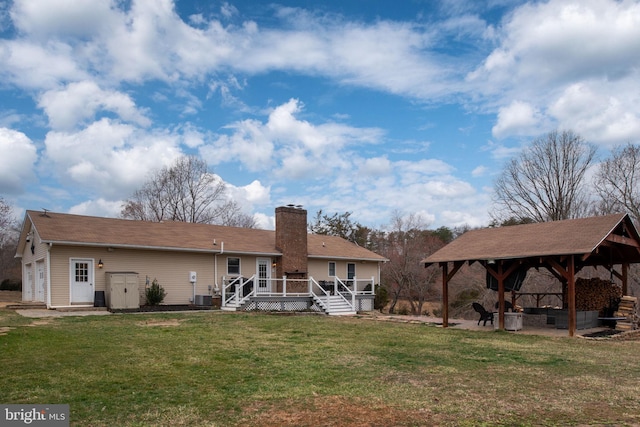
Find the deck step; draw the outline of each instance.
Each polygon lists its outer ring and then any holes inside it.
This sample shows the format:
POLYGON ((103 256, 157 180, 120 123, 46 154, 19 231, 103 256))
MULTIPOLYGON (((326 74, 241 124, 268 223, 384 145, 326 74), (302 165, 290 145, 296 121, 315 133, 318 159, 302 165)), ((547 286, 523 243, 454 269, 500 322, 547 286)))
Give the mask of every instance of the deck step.
POLYGON ((323 310, 326 314, 334 316, 342 316, 353 315, 358 314, 354 311, 352 306, 340 296, 334 295, 329 297, 329 303, 327 307, 324 300, 318 299, 317 298, 316 302, 323 310))
POLYGON ((17 303, 15 304, 9 304, 5 306, 5 308, 10 309, 16 310, 37 309, 45 309, 47 308, 46 304, 42 303, 17 303))

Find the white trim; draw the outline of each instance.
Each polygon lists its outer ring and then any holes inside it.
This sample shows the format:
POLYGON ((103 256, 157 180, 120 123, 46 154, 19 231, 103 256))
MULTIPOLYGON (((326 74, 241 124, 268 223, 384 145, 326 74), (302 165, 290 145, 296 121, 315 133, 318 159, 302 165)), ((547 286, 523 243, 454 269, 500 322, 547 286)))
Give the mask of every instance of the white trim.
POLYGON ((35 285, 34 289, 35 293, 33 301, 43 302, 44 303, 46 299, 44 294, 46 291, 46 264, 44 259, 40 259, 35 261, 35 285), (40 266, 42 269, 42 283, 40 283, 40 266), (42 299, 40 299, 39 292, 40 286, 42 289, 42 299))
POLYGON ((256 281, 254 287, 256 291, 269 292, 269 294, 272 290, 271 272, 272 266, 271 267, 272 262, 271 258, 263 257, 256 257, 256 281), (261 262, 267 266, 265 270, 266 274, 266 278, 260 278, 259 275, 260 271, 259 267, 261 262), (265 290, 261 290, 259 284, 261 280, 266 280, 267 285, 265 290))
POLYGON ((346 276, 345 274, 346 280, 351 280, 356 277, 357 277, 357 273, 356 264, 355 262, 347 262, 346 265, 346 276), (351 278, 349 278, 349 265, 353 265, 353 277, 351 278))
POLYGON ((81 303, 86 303, 93 302, 95 290, 95 258, 79 258, 69 257, 69 304, 74 306, 73 286, 75 282, 75 262, 86 262, 90 265, 87 266, 88 280, 92 289, 90 297, 90 301, 77 301, 81 303))
POLYGON ((227 256, 225 261, 226 273, 227 276, 241 276, 242 274, 242 257, 238 256, 227 256), (237 273, 233 273, 229 272, 229 259, 237 259, 238 261, 238 271, 237 273))
POLYGON ((328 261, 327 264, 328 271, 327 272, 327 277, 335 277, 337 276, 337 272, 336 271, 337 265, 336 261, 328 261), (333 264, 333 274, 331 274, 331 264, 333 264))
POLYGON ((46 288, 47 296, 46 300, 47 307, 51 307, 51 254, 50 252, 53 245, 50 242, 47 246, 46 258, 45 258, 47 278, 46 279, 46 288))
POLYGON ((33 300, 33 291, 34 293, 33 284, 33 262, 28 263, 23 265, 23 277, 26 284, 26 288, 24 282, 23 284, 22 300, 32 302, 33 300))

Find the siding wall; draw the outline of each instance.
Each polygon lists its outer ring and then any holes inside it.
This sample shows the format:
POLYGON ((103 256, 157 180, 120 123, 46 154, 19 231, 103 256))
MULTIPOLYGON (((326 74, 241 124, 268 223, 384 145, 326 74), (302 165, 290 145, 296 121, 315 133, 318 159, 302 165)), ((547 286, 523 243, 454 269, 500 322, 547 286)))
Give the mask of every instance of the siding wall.
MULTIPOLYGON (((36 286, 37 280, 36 261, 45 262, 45 300, 52 307, 70 306, 70 258, 92 259, 94 266, 94 291, 106 291, 106 272, 138 272, 140 303, 144 305, 144 290, 147 277, 150 285, 155 278, 167 292, 164 304, 188 304, 193 295, 193 287, 189 280, 189 271, 197 272, 196 294, 212 294, 208 286, 221 288, 223 277, 230 277, 227 273, 227 258, 231 257, 240 258, 241 276, 250 277, 256 273, 256 257, 227 254, 218 255, 180 252, 120 249, 94 248, 90 247, 53 245, 50 251, 50 266, 46 265, 48 246, 40 241, 39 236, 34 236, 35 253, 31 254, 30 243, 26 247, 22 257, 23 269, 23 283, 27 284, 26 271, 29 267, 32 272, 32 300, 37 298, 36 286), (49 303, 46 284, 50 280, 51 294, 49 303), (217 262, 217 281, 215 277, 214 258, 217 262), (102 269, 98 268, 99 259, 105 264, 102 269), (50 271, 51 277, 46 276, 50 271)), ((317 280, 332 280, 328 275, 328 260, 310 259, 308 263, 309 276, 317 280)), ((377 263, 356 261, 356 277, 360 279, 368 279, 372 276, 379 283, 377 263)), ((337 276, 344 280, 347 275, 347 260, 335 260, 337 276)), ((275 269, 272 269, 272 277, 276 278, 275 269)))
POLYGON ((144 289, 148 278, 150 285, 155 278, 167 293, 163 304, 188 304, 193 295, 193 286, 189 281, 189 271, 197 272, 196 294, 210 294, 207 286, 214 286, 214 275, 213 254, 186 253, 180 252, 115 249, 109 251, 105 248, 98 248, 54 245, 51 251, 52 301, 52 306, 65 306, 70 304, 70 284, 69 259, 74 258, 94 259, 95 285, 95 291, 106 290, 106 272, 138 272, 139 287, 141 298, 140 304, 144 304, 144 289), (100 259, 105 266, 100 270, 97 265, 100 259))
POLYGON ((342 260, 324 260, 311 259, 309 262, 309 275, 317 281, 320 280, 333 280, 333 278, 328 276, 329 272, 328 264, 332 261, 336 263, 336 273, 337 277, 344 281, 347 277, 347 263, 351 262, 355 264, 356 271, 355 271, 357 279, 369 279, 373 276, 377 285, 379 283, 378 270, 378 263, 372 262, 348 261, 342 260))

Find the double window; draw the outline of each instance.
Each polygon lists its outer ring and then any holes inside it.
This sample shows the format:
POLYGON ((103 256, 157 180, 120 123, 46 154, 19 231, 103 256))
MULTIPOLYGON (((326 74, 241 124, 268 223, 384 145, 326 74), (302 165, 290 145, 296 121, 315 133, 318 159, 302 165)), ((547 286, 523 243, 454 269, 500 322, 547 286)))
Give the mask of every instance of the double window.
MULTIPOLYGON (((352 280, 356 275, 356 264, 354 263, 348 263, 346 264, 347 268, 347 278, 348 280, 352 280)), ((328 263, 328 276, 331 277, 336 277, 336 263, 337 262, 331 261, 329 262, 328 263)))

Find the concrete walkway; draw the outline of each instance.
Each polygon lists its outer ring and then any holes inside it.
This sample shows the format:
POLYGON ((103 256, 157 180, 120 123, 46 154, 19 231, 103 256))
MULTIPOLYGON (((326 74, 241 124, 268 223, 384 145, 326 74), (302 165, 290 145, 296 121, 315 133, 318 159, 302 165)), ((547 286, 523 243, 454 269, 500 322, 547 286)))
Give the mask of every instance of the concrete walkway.
POLYGON ((112 313, 106 310, 78 310, 62 311, 58 310, 38 309, 15 309, 16 313, 24 317, 33 318, 52 318, 59 317, 80 316, 103 315, 111 315, 112 313))

